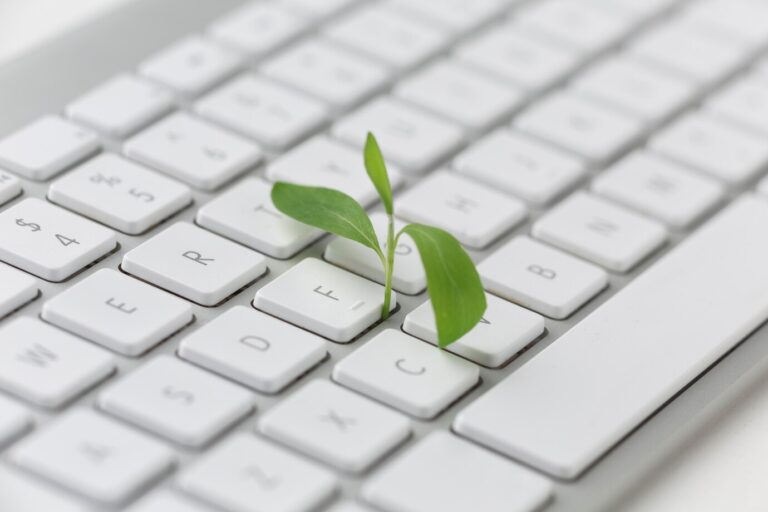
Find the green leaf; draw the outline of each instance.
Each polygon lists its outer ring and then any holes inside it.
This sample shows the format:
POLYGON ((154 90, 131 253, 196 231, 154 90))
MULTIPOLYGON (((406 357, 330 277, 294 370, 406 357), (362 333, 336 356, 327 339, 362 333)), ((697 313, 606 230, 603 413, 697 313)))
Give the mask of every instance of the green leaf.
POLYGON ((421 260, 426 273, 428 290, 435 316, 439 346, 445 347, 459 339, 473 328, 481 320, 486 308, 486 298, 479 275, 471 259, 456 239, 444 230, 420 224, 409 224, 402 229, 398 235, 407 234, 412 238, 420 254, 421 260))
POLYGON ((286 215, 298 221, 337 235, 360 243, 374 250, 377 254, 382 255, 378 240, 371 222, 364 208, 351 197, 337 190, 320 187, 313 187, 281 182, 276 182, 272 188, 271 197, 276 208, 286 215))
POLYGON ((369 132, 366 141, 364 151, 364 162, 366 170, 380 197, 386 212, 389 216, 393 214, 393 202, 391 186, 385 162, 377 141, 373 134, 369 132))

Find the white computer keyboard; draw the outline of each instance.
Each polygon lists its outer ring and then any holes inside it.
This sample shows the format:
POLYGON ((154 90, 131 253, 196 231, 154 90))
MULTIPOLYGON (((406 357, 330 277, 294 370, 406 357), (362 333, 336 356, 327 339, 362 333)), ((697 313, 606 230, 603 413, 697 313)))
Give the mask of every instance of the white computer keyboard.
MULTIPOLYGON (((754 0, 377 0, 272 0, 253 2, 159 52, 129 70, 0 140, 0 407, 0 508, 3 512, 83 510, 277 512, 404 512, 529 511, 560 503, 555 479, 576 479, 670 398, 768 318, 768 179, 768 96, 768 4, 754 0), (439 350, 419 258, 409 240, 402 241, 394 281, 399 309, 388 323, 378 326, 382 275, 374 254, 281 216, 269 201, 271 180, 337 187, 374 210, 377 195, 362 169, 361 144, 367 131, 375 132, 391 165, 399 218, 447 228, 476 256, 490 303, 484 322, 446 352, 439 350), (561 322, 619 289, 566 334, 561 322), (542 343, 548 347, 519 365, 516 356, 542 343), (47 294, 50 282, 66 284, 47 294), (28 310, 41 303, 39 318, 28 310)), ((374 212, 374 226, 383 231, 385 218, 374 212)))

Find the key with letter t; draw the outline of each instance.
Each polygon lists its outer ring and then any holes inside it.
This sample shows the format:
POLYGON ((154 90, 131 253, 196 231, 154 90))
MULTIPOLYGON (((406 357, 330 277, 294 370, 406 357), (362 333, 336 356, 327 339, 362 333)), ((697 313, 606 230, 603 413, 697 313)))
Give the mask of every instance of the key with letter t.
MULTIPOLYGON (((254 303, 257 308, 335 341, 343 343, 349 342, 379 318, 383 304, 383 287, 317 259, 307 258, 257 292, 254 303)), ((396 298, 393 292, 392 308, 394 309, 396 298)))

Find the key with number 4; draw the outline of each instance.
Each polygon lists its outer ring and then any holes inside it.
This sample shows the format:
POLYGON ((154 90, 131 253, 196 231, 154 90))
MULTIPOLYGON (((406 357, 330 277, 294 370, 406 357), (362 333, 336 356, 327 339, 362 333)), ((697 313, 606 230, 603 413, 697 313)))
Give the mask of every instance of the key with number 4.
POLYGON ((0 259, 49 281, 63 281, 87 265, 111 251, 116 245, 116 237, 114 232, 68 211, 35 198, 29 198, 0 213, 0 259))

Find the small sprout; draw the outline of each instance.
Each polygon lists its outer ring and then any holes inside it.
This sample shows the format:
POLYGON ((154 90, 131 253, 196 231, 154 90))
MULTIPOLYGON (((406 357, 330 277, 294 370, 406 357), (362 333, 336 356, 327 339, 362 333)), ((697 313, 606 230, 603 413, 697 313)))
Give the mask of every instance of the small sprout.
POLYGON ((395 235, 393 196, 385 162, 375 137, 369 133, 365 144, 364 155, 365 168, 381 200, 388 218, 386 241, 383 250, 366 210, 351 197, 337 190, 278 182, 272 189, 272 200, 278 210, 299 221, 361 244, 373 250, 380 260, 384 273, 385 288, 381 319, 386 320, 390 313, 395 255, 394 250, 401 235, 411 236, 420 255, 427 279, 427 287, 435 317, 439 346, 444 348, 468 333, 481 319, 486 309, 486 300, 481 281, 473 262, 457 240, 449 233, 441 229, 421 224, 408 224, 395 235))

